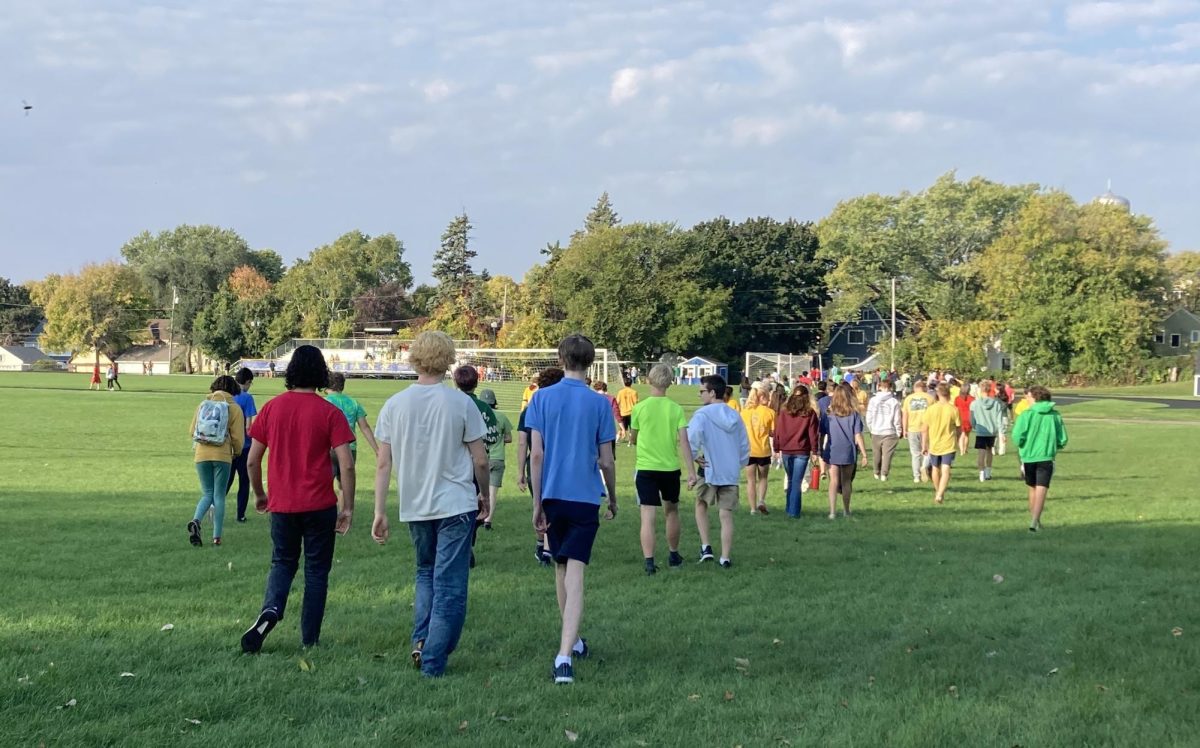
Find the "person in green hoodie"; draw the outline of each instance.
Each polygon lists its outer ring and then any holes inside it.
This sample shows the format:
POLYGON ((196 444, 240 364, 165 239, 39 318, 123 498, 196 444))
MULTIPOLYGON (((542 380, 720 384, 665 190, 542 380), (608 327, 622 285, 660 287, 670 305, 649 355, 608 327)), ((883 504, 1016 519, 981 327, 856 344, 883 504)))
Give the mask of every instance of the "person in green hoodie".
POLYGON ((975 434, 974 446, 977 452, 977 467, 979 471, 979 480, 983 482, 992 479, 993 451, 998 435, 1003 434, 1003 418, 1006 412, 1006 406, 991 393, 994 391, 985 387, 980 389, 980 396, 973 399, 969 406, 969 417, 972 429, 975 434))
POLYGON ((1016 419, 1013 430, 1013 438, 1018 447, 1026 484, 1029 490, 1028 495, 1031 522, 1029 530, 1034 533, 1041 527, 1040 520, 1054 468, 1054 460, 1058 450, 1065 448, 1069 440, 1061 415, 1056 409, 1049 390, 1043 386, 1036 385, 1027 390, 1034 403, 1016 419))

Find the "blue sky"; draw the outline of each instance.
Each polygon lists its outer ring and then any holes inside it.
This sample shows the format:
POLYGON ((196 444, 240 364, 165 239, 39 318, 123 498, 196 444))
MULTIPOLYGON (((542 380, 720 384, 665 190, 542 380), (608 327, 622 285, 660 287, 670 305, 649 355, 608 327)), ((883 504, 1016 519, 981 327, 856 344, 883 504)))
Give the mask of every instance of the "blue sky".
POLYGON ((0 20, 0 274, 21 282, 115 256, 128 237, 185 223, 211 223, 235 229, 255 248, 275 248, 289 261, 351 229, 398 235, 419 281, 426 278, 442 229, 464 207, 472 217, 478 267, 520 277, 547 242, 566 240, 604 189, 625 220, 670 220, 685 226, 717 215, 820 219, 840 200, 864 193, 922 189, 944 171, 1062 188, 1083 201, 1103 192, 1107 180, 1156 222, 1173 249, 1200 249, 1200 137, 1200 0, 1123 2, 814 0, 809 2, 470 1, 404 2, 320 0, 151 4, 55 0, 5 1, 0 20))

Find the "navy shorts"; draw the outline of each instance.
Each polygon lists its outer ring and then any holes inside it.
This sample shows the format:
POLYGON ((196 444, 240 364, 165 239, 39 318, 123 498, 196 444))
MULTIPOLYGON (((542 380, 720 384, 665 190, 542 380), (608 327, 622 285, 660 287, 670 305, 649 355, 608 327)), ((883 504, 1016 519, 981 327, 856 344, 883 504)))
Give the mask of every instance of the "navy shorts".
POLYGON ((1054 470, 1054 461, 1041 461, 1043 462, 1023 463, 1023 471, 1026 484, 1029 487, 1049 487, 1054 470))
POLYGON ((952 452, 944 455, 930 455, 930 465, 935 468, 944 467, 949 467, 953 464, 956 453, 952 452))
POLYGON ((564 564, 570 559, 577 560, 585 564, 589 563, 592 549, 599 527, 599 505, 576 501, 552 499, 543 499, 542 506, 548 525, 546 535, 549 545, 550 554, 558 564, 564 564))
POLYGON ((681 470, 663 471, 637 470, 635 482, 639 506, 661 506, 663 502, 678 503, 680 499, 680 484, 681 470))
POLYGON ((989 450, 995 447, 996 437, 994 436, 986 436, 976 435, 974 443, 975 449, 989 450))
POLYGON ((770 466, 772 457, 768 456, 758 457, 751 456, 748 461, 748 466, 770 466))

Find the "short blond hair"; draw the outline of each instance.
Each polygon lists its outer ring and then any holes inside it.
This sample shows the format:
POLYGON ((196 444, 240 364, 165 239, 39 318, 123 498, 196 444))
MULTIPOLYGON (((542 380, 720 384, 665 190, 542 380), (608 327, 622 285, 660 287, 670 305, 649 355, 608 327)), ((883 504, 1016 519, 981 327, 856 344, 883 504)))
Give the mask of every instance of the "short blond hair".
POLYGON ((409 349, 409 362, 419 374, 444 376, 450 367, 455 362, 456 352, 453 341, 446 333, 439 331, 425 331, 418 334, 409 349))
POLYGON ((654 365, 650 370, 647 376, 648 381, 651 386, 660 389, 667 389, 673 382, 673 372, 671 367, 662 363, 654 365))

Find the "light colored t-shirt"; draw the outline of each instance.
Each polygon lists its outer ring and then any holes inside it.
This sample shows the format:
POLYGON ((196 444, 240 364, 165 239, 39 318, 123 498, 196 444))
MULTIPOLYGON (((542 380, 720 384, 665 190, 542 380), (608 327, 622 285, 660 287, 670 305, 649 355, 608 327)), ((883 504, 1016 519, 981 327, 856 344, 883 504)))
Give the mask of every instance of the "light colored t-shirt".
POLYGON ((513 425, 506 415, 500 411, 494 411, 497 422, 497 428, 498 436, 497 440, 489 449, 489 460, 494 461, 505 461, 505 456, 506 440, 511 440, 513 429, 513 425))
POLYGON ((939 401, 930 406, 925 413, 925 426, 928 430, 928 448, 931 455, 946 455, 956 451, 955 436, 955 429, 961 428, 961 419, 958 409, 951 403, 939 401))
POLYGON ((775 413, 770 407, 759 405, 752 408, 747 408, 742 411, 741 415, 746 428, 750 443, 750 456, 759 458, 771 456, 770 435, 774 432, 775 418, 775 413))
MULTIPOLYGON (((345 415, 352 434, 357 435, 357 423, 359 419, 366 417, 366 412, 359 402, 341 392, 331 392, 326 395, 327 401, 334 405, 345 415)), ((350 444, 351 450, 356 451, 357 440, 350 444)))
POLYGON ((632 411, 631 428, 637 432, 637 447, 636 470, 673 471, 680 470, 678 430, 687 428, 687 420, 681 406, 669 398, 653 396, 636 404, 632 411))
POLYGON ((621 417, 631 415, 634 407, 639 401, 638 393, 633 389, 629 387, 625 387, 619 390, 616 396, 621 417))
POLYGON ((409 522, 442 519, 477 509, 477 496, 473 482, 474 470, 468 443, 483 439, 486 429, 481 413, 470 396, 442 384, 430 385, 415 384, 388 399, 379 414, 376 430, 378 442, 390 446, 397 482, 400 522, 409 522))
POLYGON ((902 408, 908 417, 908 433, 919 433, 924 427, 926 410, 933 404, 934 399, 924 392, 915 392, 904 398, 902 408))

